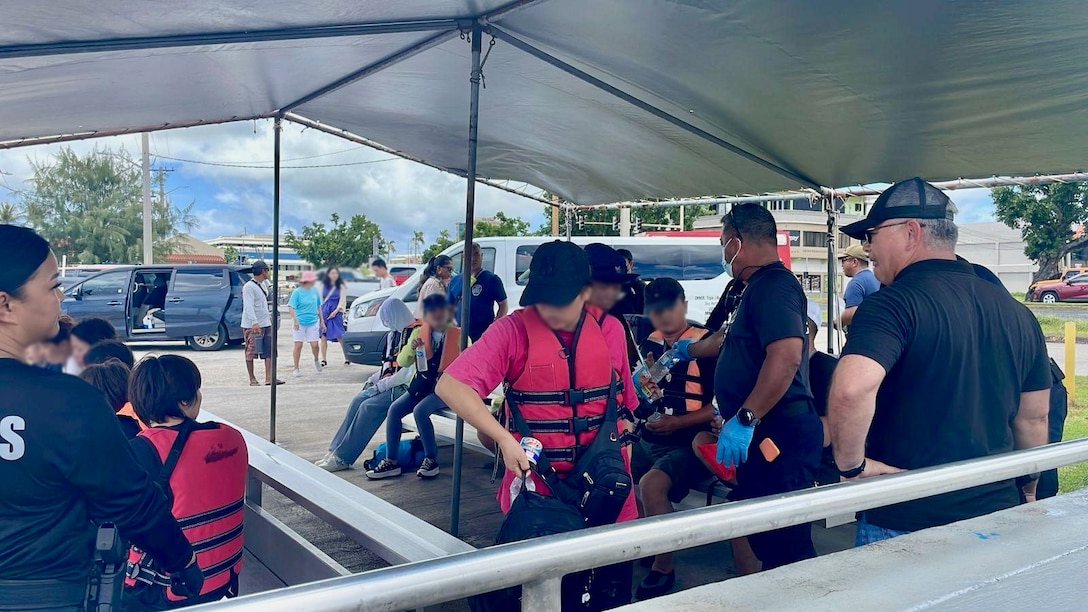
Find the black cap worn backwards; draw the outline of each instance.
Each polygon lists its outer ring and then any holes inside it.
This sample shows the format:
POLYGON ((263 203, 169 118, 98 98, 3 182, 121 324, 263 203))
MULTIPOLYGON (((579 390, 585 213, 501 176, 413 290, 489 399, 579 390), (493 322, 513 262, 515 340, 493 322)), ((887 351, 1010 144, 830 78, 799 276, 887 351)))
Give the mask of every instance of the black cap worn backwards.
POLYGON ((884 221, 891 219, 945 219, 952 220, 957 208, 945 193, 933 185, 916 177, 896 183, 882 192, 870 210, 866 219, 844 226, 840 231, 858 240, 864 239, 865 232, 874 228, 884 221))
POLYGON ((530 264, 528 281, 519 303, 524 307, 540 303, 558 306, 565 306, 571 303, 590 280, 590 269, 585 252, 575 244, 556 240, 539 246, 534 253, 530 264))
POLYGON ((591 277, 594 282, 622 284, 638 279, 639 274, 628 273, 626 260, 618 251, 602 243, 593 243, 585 246, 585 250, 591 271, 591 277))
POLYGON ((661 277, 655 279, 648 284, 645 290, 645 308, 647 313, 657 310, 662 310, 670 308, 685 297, 684 289, 676 279, 665 277, 661 277))

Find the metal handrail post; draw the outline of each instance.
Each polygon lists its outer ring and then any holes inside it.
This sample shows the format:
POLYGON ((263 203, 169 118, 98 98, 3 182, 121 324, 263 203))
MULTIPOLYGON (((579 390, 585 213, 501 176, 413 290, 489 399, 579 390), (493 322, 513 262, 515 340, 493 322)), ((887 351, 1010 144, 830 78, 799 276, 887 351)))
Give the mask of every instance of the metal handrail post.
POLYGON ((269 603, 275 603, 278 609, 304 609, 315 612, 361 610, 390 612, 421 607, 519 585, 529 585, 533 600, 547 602, 549 587, 535 585, 578 571, 620 563, 662 553, 691 548, 835 516, 1005 480, 1067 464, 1088 461, 1088 438, 885 476, 865 481, 839 484, 683 512, 497 546, 421 562, 392 567, 215 604, 217 611, 267 612, 269 603))
POLYGON ((562 577, 554 577, 523 584, 521 603, 522 601, 521 612, 559 612, 562 606, 561 601, 561 595, 562 577))

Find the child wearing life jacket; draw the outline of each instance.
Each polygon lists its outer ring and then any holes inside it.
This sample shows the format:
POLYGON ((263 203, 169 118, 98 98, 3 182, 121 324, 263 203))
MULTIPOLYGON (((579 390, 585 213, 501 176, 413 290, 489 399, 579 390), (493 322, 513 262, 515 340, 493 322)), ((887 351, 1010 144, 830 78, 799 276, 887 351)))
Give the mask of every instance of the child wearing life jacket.
MULTIPOLYGON (((437 386, 437 393, 451 409, 498 444, 506 471, 497 496, 504 514, 511 508, 511 486, 516 476, 531 478, 534 491, 550 495, 550 488, 531 465, 518 432, 509 430, 493 417, 481 399, 505 381, 508 414, 511 396, 517 398, 518 410, 560 478, 566 478, 599 433, 620 436, 625 429, 621 420, 604 422, 611 390, 619 380, 618 405, 633 411, 639 406, 627 359, 625 334, 618 320, 587 304, 591 270, 585 252, 573 243, 556 241, 539 246, 531 262, 528 282, 519 304, 525 307, 497 321, 447 369, 437 386)), ((630 601, 631 566, 622 564, 597 577, 610 584, 600 602, 618 605, 630 601)), ((638 518, 634 495, 627 496, 616 523, 638 518)), ((629 477, 631 468, 626 450, 621 450, 629 477)))
POLYGON ((147 553, 135 548, 130 551, 125 588, 126 610, 165 610, 214 601, 238 595, 238 578, 242 563, 244 498, 248 461, 247 448, 240 432, 222 423, 196 423, 202 399, 200 372, 192 361, 180 356, 147 357, 136 364, 131 376, 129 395, 136 413, 149 427, 130 442, 140 465, 155 479, 170 499, 173 514, 193 548, 205 580, 198 596, 186 598, 177 596, 170 588, 172 577, 147 553))
MULTIPOLYGON (((403 369, 415 364, 417 371, 408 386, 407 392, 395 400, 390 406, 386 420, 386 449, 399 448, 402 431, 402 418, 413 412, 417 430, 424 448, 424 459, 416 473, 419 478, 436 478, 440 472, 437 458, 438 448, 430 416, 446 406, 434 393, 435 385, 443 372, 458 355, 460 346, 460 329, 451 324, 451 307, 445 295, 437 293, 428 296, 422 301, 423 324, 415 328, 397 358, 398 365, 403 369)), ((397 462, 395 452, 389 452, 387 457, 365 473, 368 478, 374 480, 401 476, 403 469, 397 462)))

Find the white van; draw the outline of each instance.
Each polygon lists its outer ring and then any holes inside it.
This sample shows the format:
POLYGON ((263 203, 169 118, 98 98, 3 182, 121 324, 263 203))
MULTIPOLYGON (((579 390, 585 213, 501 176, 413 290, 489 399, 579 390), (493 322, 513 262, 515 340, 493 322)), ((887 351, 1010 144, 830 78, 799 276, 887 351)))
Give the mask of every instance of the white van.
MULTIPOLYGON (((704 322, 721 296, 729 279, 722 269, 722 250, 717 237, 576 237, 571 240, 580 245, 600 242, 617 249, 629 249, 634 257, 634 270, 645 282, 658 277, 678 278, 684 288, 689 305, 689 319, 704 322)), ((356 299, 348 310, 346 335, 343 339, 345 353, 350 361, 361 364, 379 365, 388 330, 376 317, 379 306, 390 297, 399 298, 414 312, 422 275, 420 270, 396 288, 375 292, 356 299)), ((516 310, 528 276, 529 265, 536 248, 543 243, 553 241, 554 237, 533 236, 529 237, 489 237, 476 240, 483 252, 484 267, 499 276, 505 287, 511 310, 516 310)), ((455 274, 461 269, 463 242, 459 242, 442 252, 452 258, 455 274)))

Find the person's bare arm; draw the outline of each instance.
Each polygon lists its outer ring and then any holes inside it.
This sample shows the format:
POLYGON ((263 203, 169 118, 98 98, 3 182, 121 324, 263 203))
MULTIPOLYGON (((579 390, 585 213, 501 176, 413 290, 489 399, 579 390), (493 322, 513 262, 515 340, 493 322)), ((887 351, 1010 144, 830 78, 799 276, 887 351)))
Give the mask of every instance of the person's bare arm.
POLYGON ((658 420, 646 423, 645 427, 651 431, 656 433, 665 434, 687 428, 709 424, 714 418, 713 406, 709 405, 705 405, 699 410, 681 415, 664 415, 658 420))
POLYGON ((496 314, 496 318, 502 318, 508 314, 509 310, 508 300, 503 300, 498 303, 498 310, 496 314))
MULTIPOLYGON (((886 375, 884 368, 874 360, 860 355, 850 354, 842 357, 836 368, 829 393, 828 406, 828 420, 836 465, 845 470, 858 466, 865 458, 865 443, 874 414, 877 393, 886 375)), ((899 470, 873 460, 861 476, 866 477, 899 470)))
POLYGON ((517 474, 523 474, 531 468, 528 459, 520 444, 494 417, 484 404, 477 392, 468 385, 454 378, 447 373, 439 379, 435 392, 447 406, 477 430, 498 443, 506 468, 517 474))
POLYGON ((691 343, 688 347, 688 353, 694 358, 710 358, 717 357, 720 352, 723 339, 725 335, 724 331, 720 330, 696 342, 691 343))
POLYGON ((782 398, 789 388, 802 360, 803 338, 793 337, 774 341, 766 346, 766 356, 752 391, 742 405, 753 412, 757 418, 764 418, 782 398))
MULTIPOLYGON (((1013 420, 1012 425, 1015 446, 1017 450, 1033 448, 1047 444, 1048 440, 1048 422, 1050 389, 1021 393, 1019 409, 1013 420)), ((1038 480, 1034 480, 1023 487, 1025 496, 1028 501, 1034 501, 1038 480)))
POLYGON ((842 312, 840 316, 841 325, 848 326, 851 324, 853 317, 858 307, 856 305, 851 307, 846 307, 842 312))

